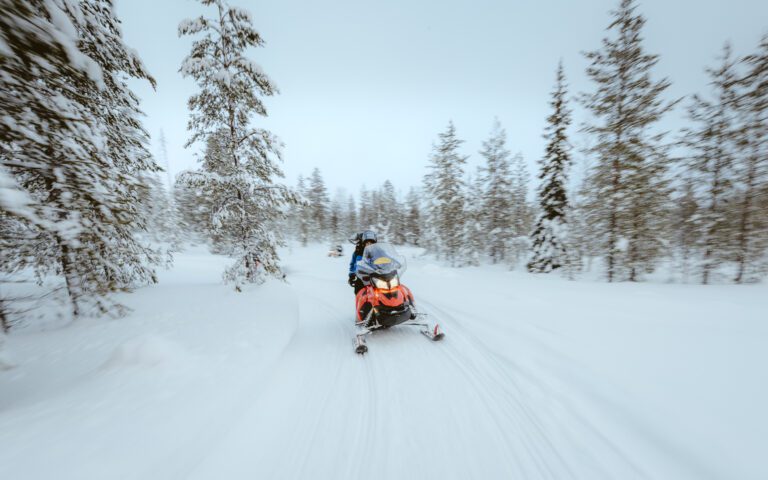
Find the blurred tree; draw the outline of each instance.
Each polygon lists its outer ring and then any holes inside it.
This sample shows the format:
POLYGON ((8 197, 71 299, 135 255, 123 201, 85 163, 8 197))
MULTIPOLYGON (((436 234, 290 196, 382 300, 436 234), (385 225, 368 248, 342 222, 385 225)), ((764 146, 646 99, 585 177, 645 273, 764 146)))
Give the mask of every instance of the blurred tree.
MULTIPOLYGON (((683 198, 686 213, 696 206, 697 216, 686 218, 678 227, 685 241, 697 240, 696 256, 702 260, 699 268, 702 284, 710 284, 711 276, 719 265, 733 256, 735 233, 728 202, 733 196, 734 163, 738 146, 738 132, 736 104, 736 63, 732 58, 730 44, 723 47, 722 62, 718 68, 706 70, 713 88, 713 100, 708 100, 699 95, 694 95, 688 110, 688 117, 694 126, 685 129, 684 142, 693 154, 684 159, 683 164, 688 180, 683 198)), ((689 246, 686 241, 686 258, 690 256, 689 246)))
POLYGON ((465 207, 463 169, 468 157, 461 155, 458 150, 463 141, 457 138, 453 122, 449 122, 448 126, 445 131, 439 134, 439 142, 433 146, 433 151, 430 158, 429 172, 424 179, 424 193, 428 200, 429 236, 434 240, 436 248, 435 253, 439 256, 445 258, 453 265, 457 264, 465 235, 464 228, 464 211, 465 207))
POLYGON ((744 152, 736 166, 738 191, 736 198, 736 208, 738 212, 737 243, 736 257, 737 271, 734 281, 738 283, 755 280, 766 273, 768 269, 766 254, 768 247, 768 217, 762 208, 760 196, 765 191, 768 180, 768 33, 762 37, 756 53, 745 57, 744 64, 748 70, 739 83, 744 91, 737 101, 738 108, 743 118, 743 133, 740 144, 744 152))
POLYGON ((514 189, 512 174, 510 170, 510 153, 506 146, 506 132, 501 126, 499 120, 495 119, 489 138, 483 142, 480 154, 485 159, 485 165, 481 166, 476 177, 476 184, 473 191, 468 198, 468 202, 472 207, 474 218, 480 220, 480 225, 473 223, 472 230, 479 228, 485 232, 486 242, 481 245, 483 250, 481 254, 487 253, 493 263, 504 261, 512 238, 516 235, 513 203, 519 195, 514 189))
POLYGON ((667 212, 670 204, 670 186, 667 178, 668 148, 663 142, 663 133, 653 133, 653 127, 675 104, 663 100, 662 95, 671 83, 667 80, 654 81, 649 73, 660 57, 643 52, 641 31, 645 23, 644 16, 637 14, 635 0, 621 0, 618 10, 612 12, 613 18, 607 30, 614 32, 614 38, 604 38, 602 49, 586 53, 586 57, 591 63, 586 72, 595 85, 595 92, 581 95, 583 103, 595 117, 594 122, 585 126, 584 131, 593 136, 595 142, 590 151, 597 157, 597 163, 590 173, 588 187, 591 228, 598 232, 606 262, 608 282, 623 277, 631 281, 637 281, 643 272, 652 271, 663 251, 667 212))

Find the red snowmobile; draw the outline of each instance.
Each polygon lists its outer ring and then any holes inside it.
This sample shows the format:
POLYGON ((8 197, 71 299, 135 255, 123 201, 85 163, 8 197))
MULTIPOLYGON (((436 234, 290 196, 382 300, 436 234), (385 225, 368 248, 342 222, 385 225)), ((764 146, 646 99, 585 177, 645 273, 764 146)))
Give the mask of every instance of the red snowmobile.
POLYGON ((365 248, 361 260, 357 262, 356 274, 365 286, 356 294, 356 325, 359 330, 355 337, 355 348, 357 353, 362 354, 368 352, 365 336, 376 330, 388 328, 399 325, 416 326, 421 327, 421 332, 431 340, 441 340, 444 336, 437 323, 419 319, 427 315, 416 310, 413 295, 409 288, 400 283, 400 275, 406 270, 406 261, 392 246, 385 243, 375 243, 365 248))

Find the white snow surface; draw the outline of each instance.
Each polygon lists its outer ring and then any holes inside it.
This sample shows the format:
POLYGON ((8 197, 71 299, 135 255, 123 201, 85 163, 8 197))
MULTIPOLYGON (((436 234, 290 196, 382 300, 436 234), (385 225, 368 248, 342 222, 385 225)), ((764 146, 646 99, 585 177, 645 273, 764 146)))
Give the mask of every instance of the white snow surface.
POLYGON ((440 323, 447 335, 443 342, 432 342, 408 326, 375 333, 368 340, 369 352, 364 358, 353 353, 353 295, 346 283, 347 259, 325 257, 327 247, 317 246, 283 251, 288 283, 275 281, 237 293, 219 281, 228 261, 197 248, 178 255, 174 269, 161 275, 161 283, 122 297, 134 312, 124 319, 84 321, 54 331, 13 333, 4 340, 15 367, 0 371, 0 479, 551 479, 657 479, 768 479, 768 465, 764 460, 768 430, 768 286, 573 283, 553 275, 533 275, 492 267, 449 269, 408 249, 409 268, 402 280, 413 289, 418 305, 440 323))

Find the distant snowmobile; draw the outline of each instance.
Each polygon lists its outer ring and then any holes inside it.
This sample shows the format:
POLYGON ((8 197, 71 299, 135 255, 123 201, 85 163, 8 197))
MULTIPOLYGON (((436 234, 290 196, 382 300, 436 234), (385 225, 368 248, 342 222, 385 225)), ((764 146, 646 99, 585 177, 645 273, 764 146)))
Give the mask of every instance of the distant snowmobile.
POLYGON ((342 245, 338 244, 340 245, 335 245, 330 248, 327 254, 330 257, 341 257, 343 254, 343 249, 342 245))
POLYGON ((412 292, 404 285, 400 283, 400 276, 406 269, 405 258, 399 255, 393 247, 385 243, 375 243, 365 248, 362 258, 357 264, 356 275, 366 285, 356 294, 356 305, 357 313, 356 326, 359 330, 355 337, 355 352, 362 355, 368 351, 365 338, 369 334, 378 329, 384 329, 399 325, 421 327, 421 333, 433 341, 441 340, 444 336, 438 324, 421 319, 427 315, 416 310, 412 292))

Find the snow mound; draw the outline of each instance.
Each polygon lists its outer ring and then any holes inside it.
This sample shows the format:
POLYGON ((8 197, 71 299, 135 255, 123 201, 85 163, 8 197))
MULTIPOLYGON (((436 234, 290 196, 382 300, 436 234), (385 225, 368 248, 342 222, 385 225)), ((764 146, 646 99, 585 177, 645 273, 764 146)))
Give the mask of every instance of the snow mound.
POLYGON ((180 345, 163 337, 154 335, 145 335, 127 341, 118 346, 103 365, 104 369, 116 369, 128 367, 174 367, 188 363, 191 359, 190 353, 180 345))

